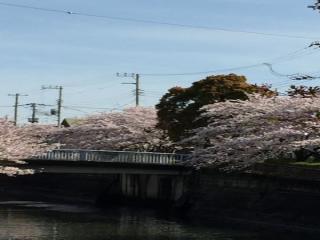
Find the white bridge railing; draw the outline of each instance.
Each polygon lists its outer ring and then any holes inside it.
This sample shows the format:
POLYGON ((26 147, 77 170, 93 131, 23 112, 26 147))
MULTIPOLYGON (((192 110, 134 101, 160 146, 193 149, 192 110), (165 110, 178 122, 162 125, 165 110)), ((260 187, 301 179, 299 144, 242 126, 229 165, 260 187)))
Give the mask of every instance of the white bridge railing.
POLYGON ((191 155, 183 154, 162 153, 144 152, 118 151, 91 150, 83 150, 63 149, 60 150, 53 150, 44 154, 38 156, 32 157, 32 159, 51 160, 77 161, 83 161, 106 162, 133 163, 150 164, 157 164, 170 165, 179 164, 187 160, 191 155))

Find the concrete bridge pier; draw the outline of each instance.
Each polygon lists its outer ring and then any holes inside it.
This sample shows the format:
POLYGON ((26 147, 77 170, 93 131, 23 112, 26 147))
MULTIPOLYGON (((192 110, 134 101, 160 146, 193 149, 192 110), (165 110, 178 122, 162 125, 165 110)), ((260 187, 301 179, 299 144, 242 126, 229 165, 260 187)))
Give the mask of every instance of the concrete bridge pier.
POLYGON ((144 200, 148 200, 165 201, 174 203, 181 199, 187 190, 186 181, 185 176, 181 175, 173 176, 153 174, 131 174, 123 173, 120 177, 121 191, 121 195, 127 198, 131 198, 144 200))

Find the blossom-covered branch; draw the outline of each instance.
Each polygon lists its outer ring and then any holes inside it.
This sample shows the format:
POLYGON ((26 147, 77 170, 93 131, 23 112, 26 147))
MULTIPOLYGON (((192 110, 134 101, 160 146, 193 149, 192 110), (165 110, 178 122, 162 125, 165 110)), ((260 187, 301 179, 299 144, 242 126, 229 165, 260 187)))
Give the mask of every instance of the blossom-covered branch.
POLYGON ((319 122, 320 98, 277 97, 268 98, 254 95, 247 101, 236 100, 217 103, 204 107, 205 113, 201 116, 209 119, 209 125, 195 130, 195 135, 187 139, 184 142, 195 146, 194 158, 192 163, 196 166, 211 165, 218 166, 222 166, 227 169, 239 169, 248 167, 255 163, 262 162, 270 159, 293 158, 296 151, 303 148, 312 148, 320 145, 320 126, 319 122))
MULTIPOLYGON (((13 122, 10 122, 5 119, 0 119, 0 160, 4 161, 12 161, 18 163, 27 158, 33 155, 39 154, 49 150, 56 147, 54 144, 47 144, 47 136, 55 130, 54 126, 46 125, 27 125, 20 127, 14 126, 13 122)), ((28 174, 32 173, 32 170, 25 170, 14 167, 2 166, 0 169, 0 173, 5 173, 9 175, 22 174, 28 174)))
POLYGON ((121 112, 108 113, 104 113, 96 115, 80 120, 76 126, 59 130, 51 136, 51 142, 60 143, 64 148, 77 149, 106 150, 122 150, 145 151, 168 151, 171 147, 171 145, 163 131, 156 128, 157 120, 156 112, 154 108, 147 108, 139 107, 126 109, 121 112))

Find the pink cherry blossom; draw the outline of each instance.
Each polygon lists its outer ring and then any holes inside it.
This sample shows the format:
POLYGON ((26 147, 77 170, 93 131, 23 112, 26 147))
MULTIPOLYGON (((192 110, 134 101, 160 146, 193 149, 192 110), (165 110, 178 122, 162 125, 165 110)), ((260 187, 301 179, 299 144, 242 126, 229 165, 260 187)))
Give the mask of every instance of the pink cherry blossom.
POLYGON ((209 122, 208 126, 196 129, 193 136, 183 141, 195 147, 192 164, 197 167, 202 166, 220 166, 229 170, 245 168, 257 163, 272 159, 287 159, 294 158, 295 151, 304 148, 311 149, 320 145, 320 125, 318 114, 320 110, 320 98, 304 98, 281 96, 269 98, 258 96, 251 96, 248 101, 229 101, 212 104, 204 107, 205 113, 201 116, 208 118, 209 122))
POLYGON ((167 150, 171 145, 163 131, 156 128, 157 120, 156 112, 154 108, 148 108, 139 107, 135 108, 131 108, 118 112, 104 113, 87 117, 79 121, 76 126, 61 129, 53 133, 51 137, 51 142, 58 143, 64 148, 73 149, 104 150, 121 150, 144 151, 160 151, 167 150))
MULTIPOLYGON (((4 119, 0 119, 0 160, 13 161, 17 163, 22 162, 23 160, 59 147, 73 149, 102 150, 121 150, 144 151, 171 151, 171 144, 163 131, 156 128, 157 120, 156 112, 154 108, 130 108, 120 112, 102 113, 78 120, 77 125, 67 128, 57 128, 52 125, 28 124, 21 126, 15 126, 10 122, 4 119)), ((0 173, 6 173, 7 175, 24 174, 30 174, 33 170, 23 170, 16 167, 6 166, 0 166, 0 173)))

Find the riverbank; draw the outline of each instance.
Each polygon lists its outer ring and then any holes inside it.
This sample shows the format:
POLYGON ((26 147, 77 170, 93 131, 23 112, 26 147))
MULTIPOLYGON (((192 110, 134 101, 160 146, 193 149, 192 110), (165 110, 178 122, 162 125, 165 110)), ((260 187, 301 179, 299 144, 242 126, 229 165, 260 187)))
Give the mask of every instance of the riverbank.
POLYGON ((320 198, 320 187, 319 183, 320 171, 315 172, 314 170, 303 168, 295 168, 284 166, 277 166, 266 165, 262 166, 257 166, 253 172, 247 173, 224 173, 214 169, 206 168, 197 173, 198 179, 197 186, 192 194, 194 196, 193 205, 189 213, 191 217, 207 220, 211 219, 215 220, 219 219, 228 222, 228 221, 243 225, 251 225, 266 228, 272 227, 273 228, 300 231, 312 231, 319 234, 320 220, 319 221, 320 208, 319 204, 320 198))

